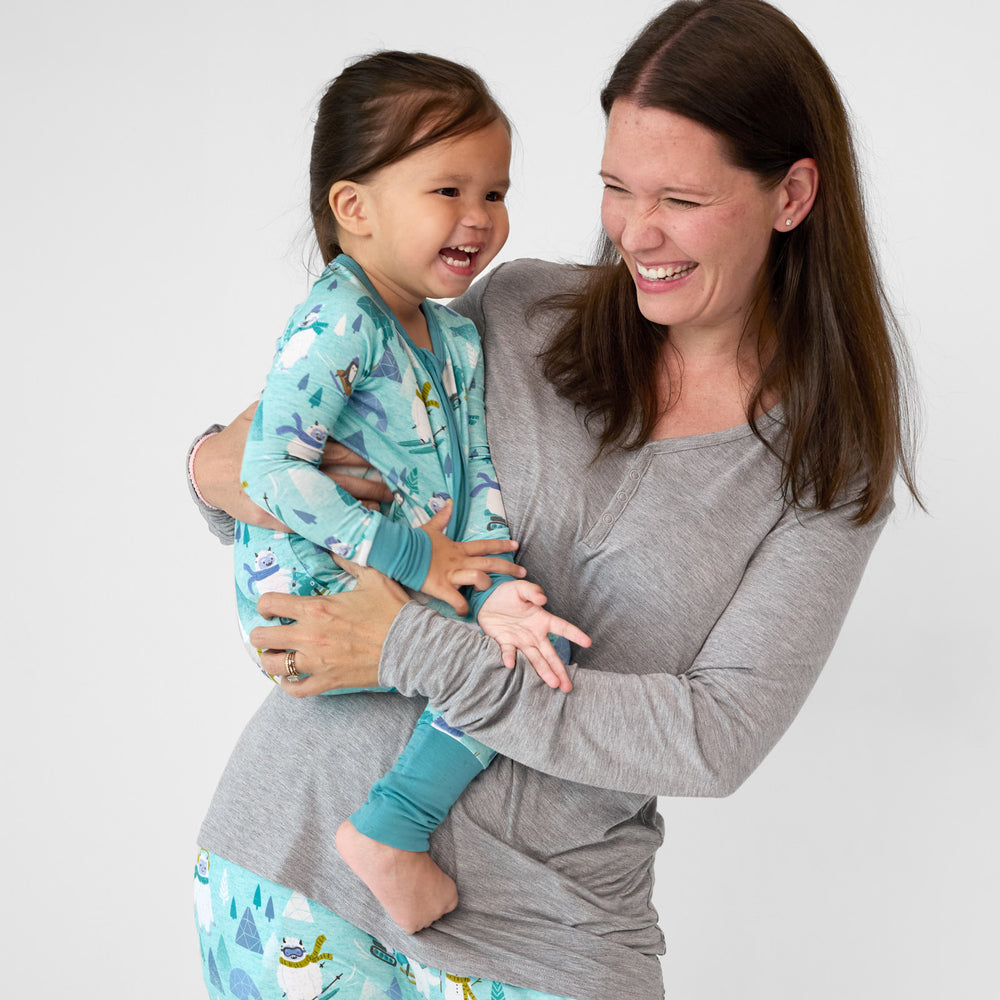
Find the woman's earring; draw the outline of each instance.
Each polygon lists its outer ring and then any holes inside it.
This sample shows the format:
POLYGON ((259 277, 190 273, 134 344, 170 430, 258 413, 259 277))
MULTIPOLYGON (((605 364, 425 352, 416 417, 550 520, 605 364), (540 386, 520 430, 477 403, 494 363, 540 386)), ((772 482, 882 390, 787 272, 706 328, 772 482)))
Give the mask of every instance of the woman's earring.
POLYGON ((786 218, 785 223, 786 227, 792 225, 794 221, 790 218, 786 218))

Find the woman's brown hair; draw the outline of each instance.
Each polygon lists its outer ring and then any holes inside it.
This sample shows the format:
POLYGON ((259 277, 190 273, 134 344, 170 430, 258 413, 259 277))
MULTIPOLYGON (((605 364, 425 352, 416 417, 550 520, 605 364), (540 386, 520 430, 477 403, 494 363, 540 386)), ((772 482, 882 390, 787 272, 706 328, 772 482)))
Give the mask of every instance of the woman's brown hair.
POLYGON ((510 133, 510 124, 480 76, 467 67, 433 55, 384 50, 362 58, 347 67, 328 87, 319 103, 310 158, 310 206, 316 238, 325 264, 341 252, 334 218, 328 199, 331 186, 339 180, 364 181, 379 169, 438 142, 476 132, 499 120, 510 133))
MULTIPOLYGON (((782 492, 789 504, 825 509, 853 494, 858 499, 857 521, 869 521, 889 495, 897 472, 917 498, 912 472, 912 432, 906 404, 908 369, 898 329, 881 282, 866 224, 860 178, 848 116, 834 79, 814 47, 785 15, 761 0, 678 0, 649 23, 619 60, 600 98, 606 116, 617 99, 677 113, 714 131, 734 166, 752 171, 766 188, 779 184, 795 161, 810 156, 818 164, 819 190, 810 214, 792 231, 774 234, 760 294, 777 334, 775 349, 749 399, 746 415, 755 433, 770 446, 755 422, 763 399, 781 398, 784 416, 782 492)), ((656 380, 667 329, 642 317, 629 271, 607 238, 580 294, 556 297, 550 304, 568 308, 568 317, 543 357, 546 375, 561 393, 586 410, 602 449, 642 447, 662 412, 656 380), (613 384, 605 377, 608 370, 617 372, 613 384)))

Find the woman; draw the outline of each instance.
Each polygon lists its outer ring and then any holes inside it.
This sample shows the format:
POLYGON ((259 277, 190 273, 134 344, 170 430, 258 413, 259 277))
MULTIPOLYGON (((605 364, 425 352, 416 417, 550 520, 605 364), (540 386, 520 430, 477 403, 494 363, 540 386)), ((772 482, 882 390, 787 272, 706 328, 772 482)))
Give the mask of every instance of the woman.
MULTIPOLYGON (((528 261, 500 267, 456 304, 479 325, 487 350, 488 431, 519 559, 559 608, 595 638, 572 669, 573 693, 551 693, 528 671, 505 671, 492 643, 428 612, 374 572, 362 571, 358 590, 333 600, 267 595, 261 613, 297 620, 254 632, 269 672, 282 676, 287 648, 310 678, 270 697, 241 738, 201 833, 205 847, 266 877, 297 888, 421 963, 576 998, 660 998, 662 938, 650 903, 652 858, 662 839, 655 795, 726 795, 752 772, 792 721, 829 653, 874 543, 891 508, 890 486, 899 470, 911 489, 894 327, 869 250, 850 134, 839 94, 818 54, 784 15, 758 0, 684 0, 652 21, 621 58, 601 98, 607 119, 602 220, 610 242, 598 266, 579 269, 528 261), (377 683, 432 700, 449 720, 504 754, 463 796, 433 843, 435 858, 460 883, 461 907, 411 941, 398 935, 341 866, 327 834, 398 751, 423 702, 369 694, 347 711, 344 698, 305 698, 321 690, 377 683)), ((195 476, 210 503, 235 510, 236 430, 207 442, 195 462, 195 476)))

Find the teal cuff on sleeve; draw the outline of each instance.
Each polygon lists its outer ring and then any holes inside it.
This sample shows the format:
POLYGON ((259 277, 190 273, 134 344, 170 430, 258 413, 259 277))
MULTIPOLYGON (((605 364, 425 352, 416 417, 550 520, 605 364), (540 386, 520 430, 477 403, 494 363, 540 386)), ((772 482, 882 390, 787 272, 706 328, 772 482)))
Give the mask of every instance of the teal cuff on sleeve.
MULTIPOLYGON (((484 603, 487 599, 499 585, 515 578, 507 575, 491 574, 491 584, 485 591, 478 591, 471 587, 463 588, 463 593, 469 604, 469 612, 468 619, 476 621, 484 603)), ((497 556, 513 563, 513 557, 510 553, 497 556)))
POLYGON ((413 590, 419 590, 427 577, 431 560, 431 539, 425 531, 412 528, 405 524, 383 520, 379 525, 368 556, 367 564, 413 590))

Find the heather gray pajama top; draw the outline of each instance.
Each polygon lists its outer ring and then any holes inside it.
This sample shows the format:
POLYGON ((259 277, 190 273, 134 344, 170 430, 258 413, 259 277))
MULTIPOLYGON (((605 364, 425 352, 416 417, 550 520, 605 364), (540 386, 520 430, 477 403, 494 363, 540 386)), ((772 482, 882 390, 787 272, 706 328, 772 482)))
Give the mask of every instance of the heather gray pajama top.
MULTIPOLYGON (((274 881, 298 889, 423 964, 558 993, 571 981, 580 1000, 657 1000, 663 993, 658 959, 665 946, 651 902, 653 856, 663 837, 655 796, 720 796, 733 792, 764 758, 798 712, 832 647, 891 503, 865 527, 850 522, 851 504, 826 512, 786 510, 779 494, 780 464, 748 427, 658 442, 592 462, 595 449, 580 415, 543 380, 536 357, 557 322, 549 312, 525 317, 526 307, 580 280, 567 266, 527 260, 499 267, 452 305, 477 322, 486 348, 488 436, 519 561, 545 590, 553 608, 593 636, 593 648, 577 653, 568 696, 545 687, 530 668, 506 671, 494 642, 411 601, 400 613, 383 650, 379 681, 402 692, 296 700, 277 690, 266 699, 236 746, 200 832, 200 845, 274 881), (449 719, 502 755, 468 788, 432 839, 432 854, 459 885, 460 908, 412 938, 401 932, 337 855, 332 835, 398 754, 428 699, 449 719)), ((780 410, 763 422, 766 435, 780 436, 780 410)), ((215 512, 216 531, 227 534, 225 517, 215 512)))

